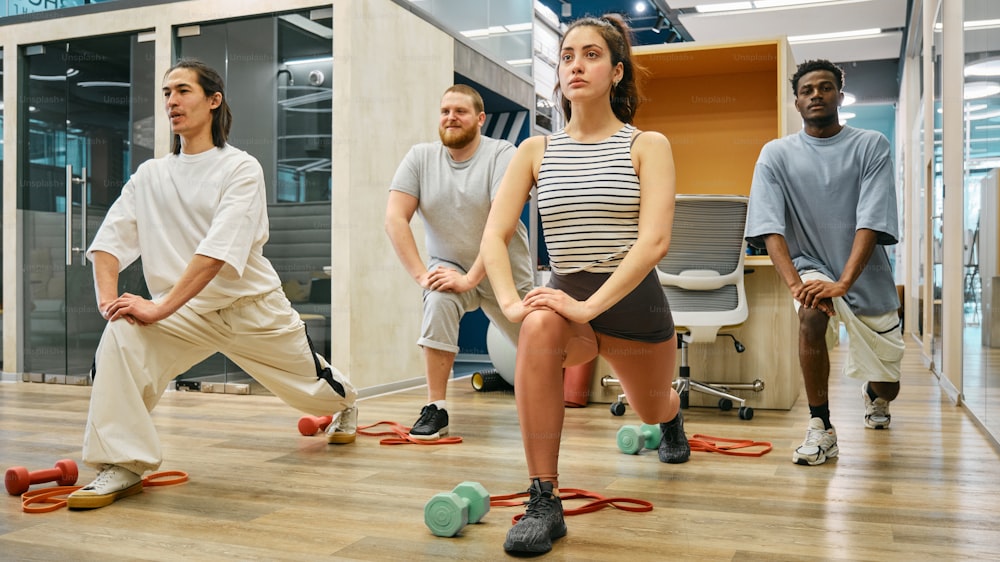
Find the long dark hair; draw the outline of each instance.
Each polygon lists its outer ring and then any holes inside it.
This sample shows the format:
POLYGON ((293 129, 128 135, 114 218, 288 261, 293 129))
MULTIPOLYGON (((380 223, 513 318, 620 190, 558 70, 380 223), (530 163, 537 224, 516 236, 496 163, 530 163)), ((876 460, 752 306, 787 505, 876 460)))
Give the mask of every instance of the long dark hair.
MULTIPOLYGON (((200 60, 189 58, 182 58, 168 69, 164 77, 168 76, 173 71, 180 68, 191 70, 196 74, 199 86, 204 90, 205 96, 209 97, 217 93, 222 94, 222 100, 219 106, 212 111, 212 124, 211 128, 213 143, 217 148, 223 148, 226 144, 232 123, 232 115, 224 91, 224 81, 218 72, 200 60)), ((181 143, 179 135, 173 134, 171 150, 175 154, 179 154, 181 150, 181 143)))
MULTIPOLYGON (((619 120, 625 123, 632 123, 635 114, 640 102, 638 80, 645 74, 645 70, 634 63, 632 56, 631 32, 629 26, 620 15, 612 13, 599 17, 585 17, 575 20, 567 29, 560 43, 559 49, 561 53, 564 39, 573 29, 583 26, 595 27, 607 43, 611 56, 612 68, 620 62, 624 65, 622 79, 611 90, 610 101, 614 113, 619 120)), ((571 102, 562 95, 557 76, 556 94, 567 122, 571 117, 571 102)))

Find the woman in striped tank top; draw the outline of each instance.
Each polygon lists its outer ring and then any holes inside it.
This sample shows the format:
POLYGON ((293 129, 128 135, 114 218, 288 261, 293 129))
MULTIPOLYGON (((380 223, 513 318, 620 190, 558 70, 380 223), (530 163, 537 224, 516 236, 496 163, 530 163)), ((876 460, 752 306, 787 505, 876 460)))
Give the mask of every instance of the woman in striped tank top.
POLYGON ((677 393, 671 386, 677 345, 670 311, 654 269, 669 247, 674 204, 674 165, 669 141, 658 132, 639 133, 631 124, 639 101, 628 26, 618 15, 578 19, 568 29, 560 45, 559 88, 566 127, 550 137, 534 137, 522 142, 506 172, 486 225, 480 252, 504 313, 511 321, 522 322, 515 367, 516 400, 531 485, 526 515, 509 531, 503 548, 512 553, 539 553, 551 550, 551 541, 567 534, 558 489, 558 458, 564 413, 563 367, 585 363, 600 354, 610 364, 635 412, 645 423, 660 424, 659 460, 668 463, 685 463, 690 456, 677 393), (548 286, 534 289, 521 300, 513 282, 506 247, 534 185, 553 272, 548 286))

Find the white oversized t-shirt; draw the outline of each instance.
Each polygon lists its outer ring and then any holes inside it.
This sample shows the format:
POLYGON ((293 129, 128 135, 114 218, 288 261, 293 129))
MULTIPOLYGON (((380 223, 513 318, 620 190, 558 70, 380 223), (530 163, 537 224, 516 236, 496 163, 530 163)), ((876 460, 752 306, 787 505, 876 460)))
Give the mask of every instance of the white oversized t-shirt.
POLYGON ((242 150, 228 145, 192 155, 170 155, 143 163, 124 187, 119 199, 112 206, 87 253, 89 260, 95 251, 104 251, 117 257, 122 270, 140 257, 147 286, 154 301, 163 297, 170 291, 196 254, 225 261, 223 269, 188 305, 201 314, 220 309, 243 297, 264 294, 280 287, 280 278, 262 252, 269 233, 263 173, 258 161, 242 150))

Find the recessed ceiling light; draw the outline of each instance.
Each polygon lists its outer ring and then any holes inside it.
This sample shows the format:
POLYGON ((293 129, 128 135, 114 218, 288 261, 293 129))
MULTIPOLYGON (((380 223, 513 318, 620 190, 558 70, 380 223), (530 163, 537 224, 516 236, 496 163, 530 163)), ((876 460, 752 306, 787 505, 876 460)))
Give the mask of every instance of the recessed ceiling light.
POLYGON ((966 65, 964 71, 965 76, 1000 76, 1000 57, 992 57, 971 62, 966 65))
POLYGON ((794 6, 812 4, 816 4, 829 2, 832 0, 754 0, 753 3, 756 8, 768 8, 775 7, 794 6))
POLYGON ((964 99, 968 100, 973 99, 979 99, 993 96, 1000 93, 1000 83, 989 81, 976 81, 974 82, 966 82, 964 88, 964 99))
POLYGON ((788 38, 788 43, 798 43, 821 42, 848 39, 853 39, 879 36, 883 31, 879 28, 868 28, 863 29, 839 32, 790 36, 788 38))
POLYGON ((753 9, 753 4, 747 0, 742 2, 732 2, 716 4, 695 5, 695 10, 699 13, 708 13, 728 11, 750 10, 753 9))

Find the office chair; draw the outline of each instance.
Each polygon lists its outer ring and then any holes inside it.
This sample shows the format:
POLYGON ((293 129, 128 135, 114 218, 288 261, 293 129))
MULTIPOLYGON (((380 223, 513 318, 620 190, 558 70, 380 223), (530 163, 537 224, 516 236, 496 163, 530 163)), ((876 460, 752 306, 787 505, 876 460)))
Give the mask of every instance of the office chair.
MULTIPOLYGON (((745 420, 753 418, 753 409, 745 404, 745 400, 727 392, 732 389, 762 391, 765 384, 760 379, 748 384, 705 383, 691 379, 687 353, 689 344, 712 343, 720 336, 732 338, 737 352, 742 353, 746 348, 731 334, 719 334, 722 328, 743 323, 748 318, 748 308, 744 284, 744 261, 746 246, 744 235, 748 198, 744 196, 698 195, 677 195, 675 203, 675 211, 669 252, 657 265, 657 272, 676 325, 679 354, 679 378, 673 382, 681 398, 681 408, 688 408, 690 389, 718 397, 720 410, 731 410, 734 401, 740 403, 739 418, 745 420)), ((611 407, 612 415, 624 414, 625 397, 622 393, 611 407)), ((601 384, 605 386, 619 383, 612 377, 602 377, 601 384)))

